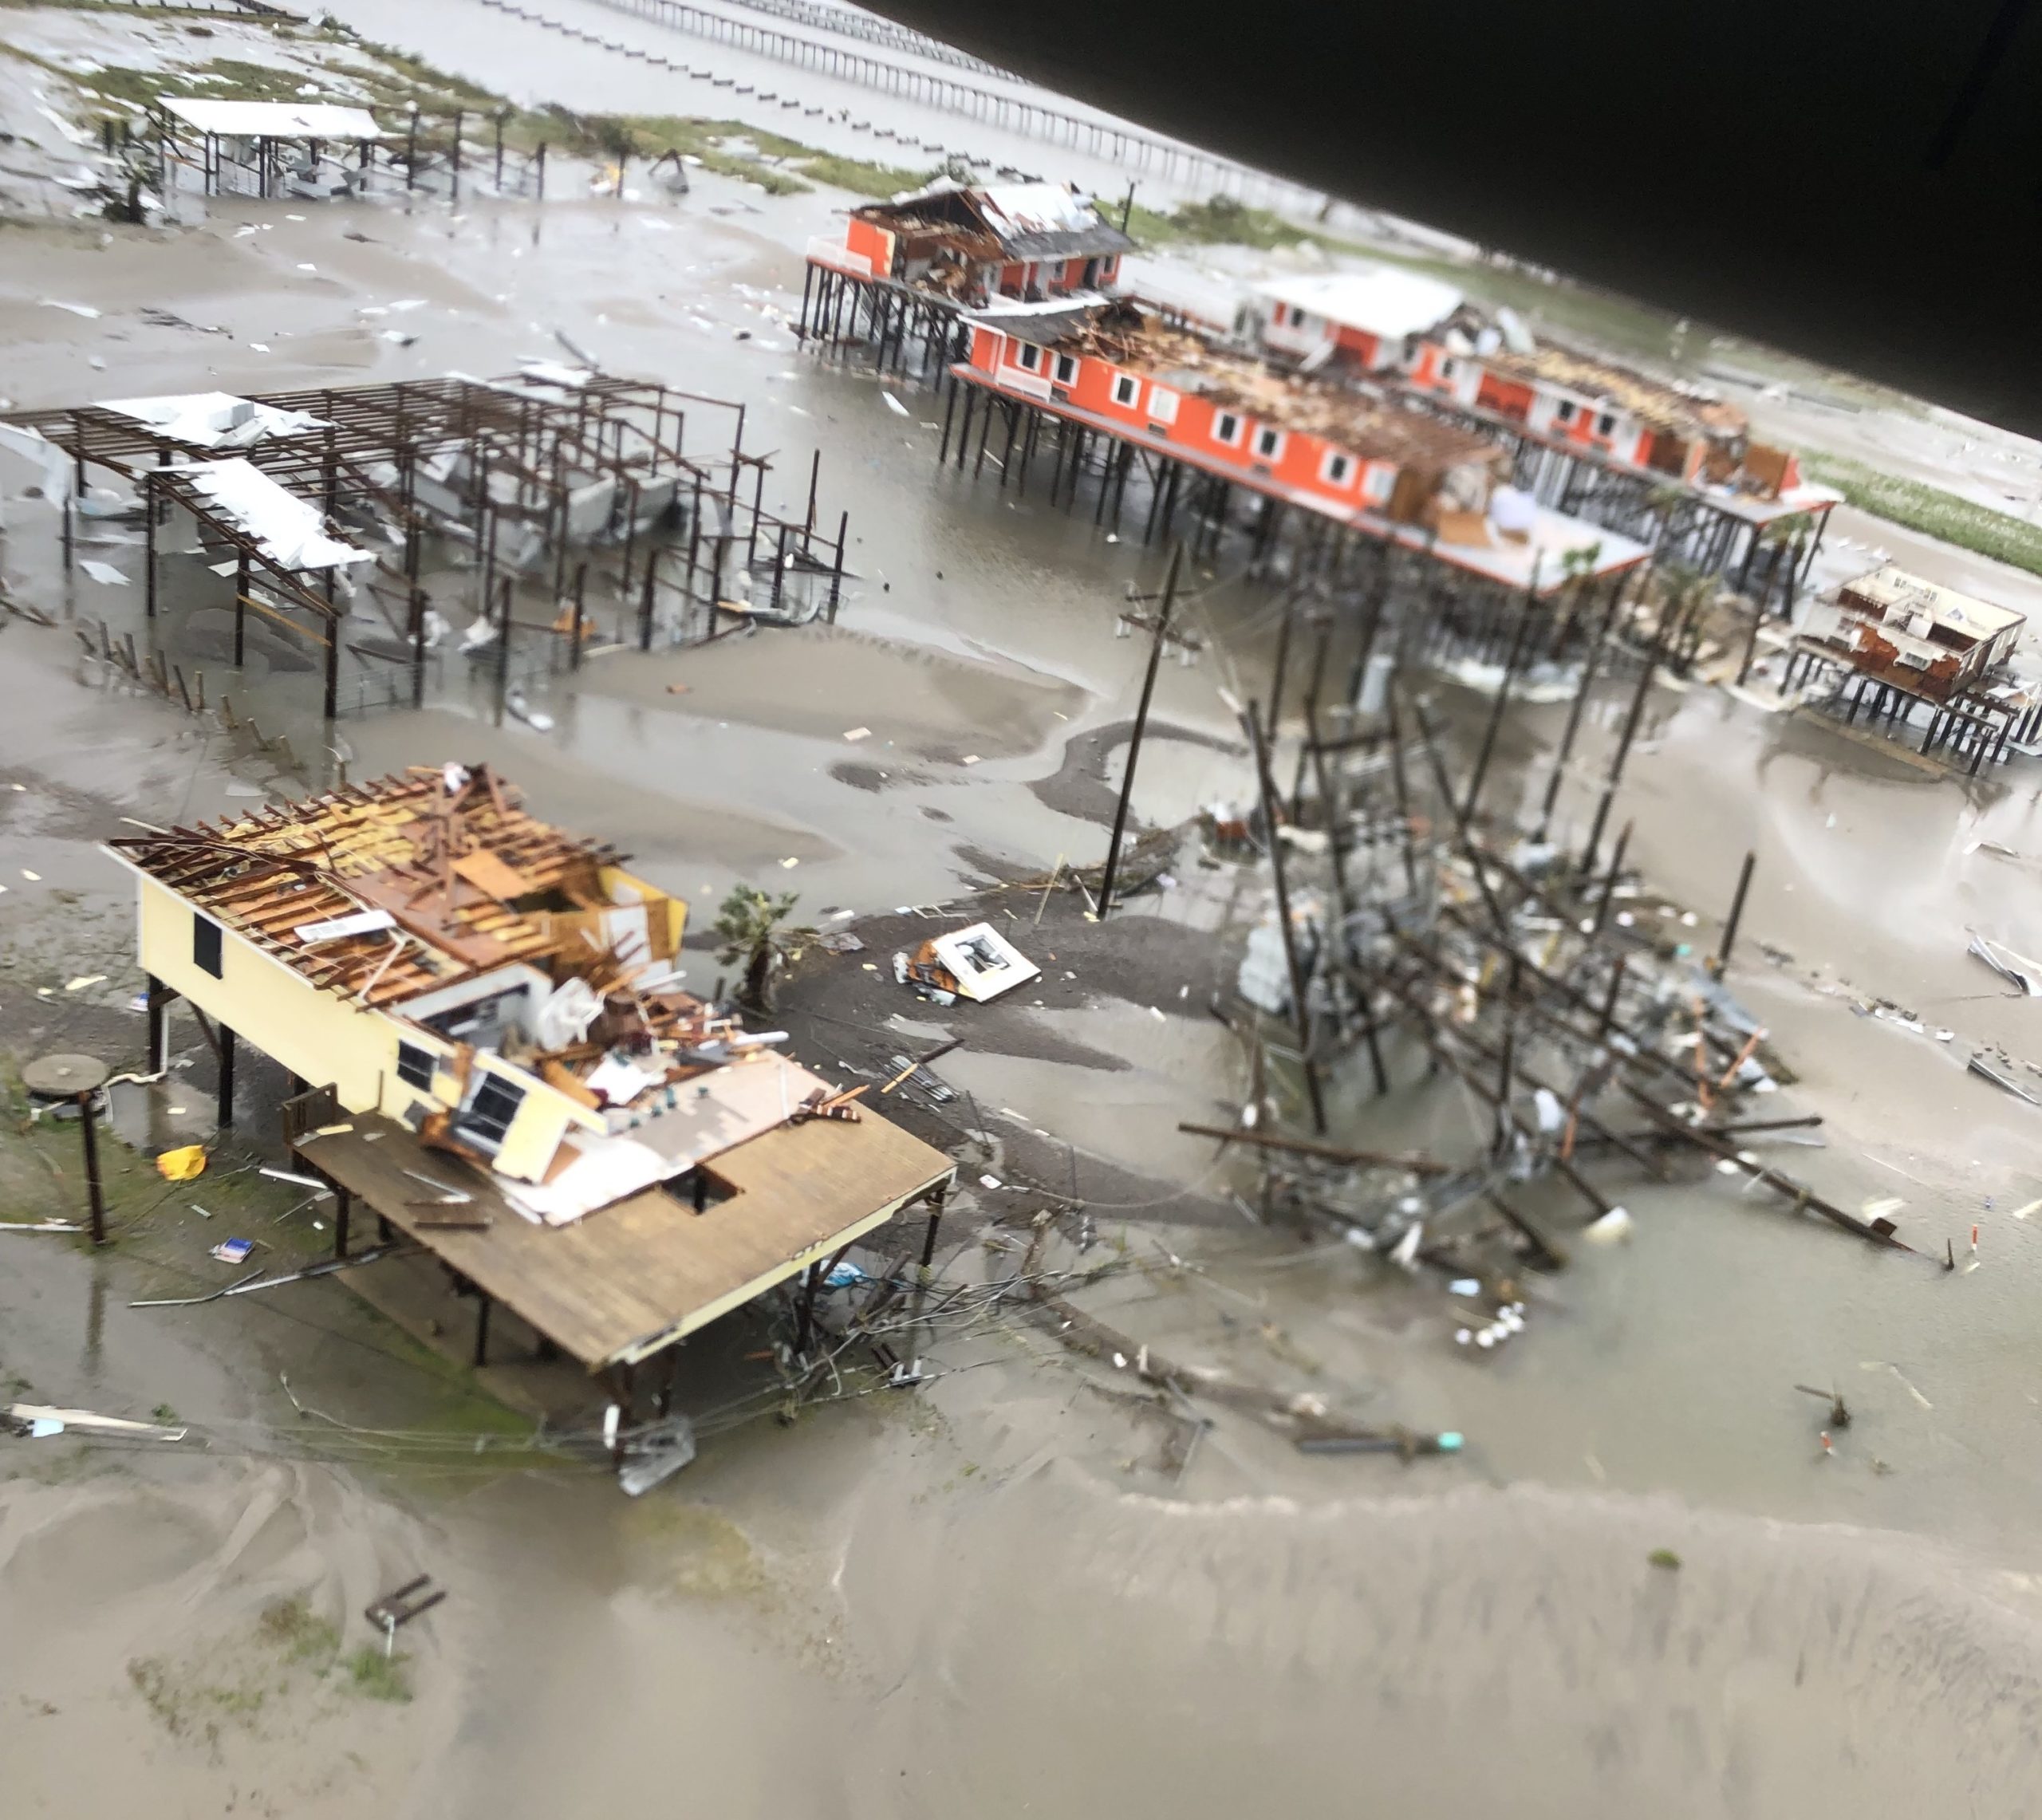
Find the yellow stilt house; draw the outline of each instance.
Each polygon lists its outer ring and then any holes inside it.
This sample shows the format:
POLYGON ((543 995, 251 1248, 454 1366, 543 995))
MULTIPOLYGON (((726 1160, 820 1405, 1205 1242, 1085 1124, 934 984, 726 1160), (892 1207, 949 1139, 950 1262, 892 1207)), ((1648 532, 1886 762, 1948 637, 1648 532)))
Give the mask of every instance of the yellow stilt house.
POLYGON ((107 850, 137 875, 140 960, 149 979, 151 1067, 163 1066, 167 1007, 180 998, 196 1013, 221 1062, 221 1123, 231 1122, 236 1043, 250 1042, 304 1085, 284 1109, 293 1149, 340 1192, 337 1250, 345 1255, 353 1200, 428 1247, 479 1291, 479 1363, 495 1299, 593 1370, 626 1369, 836 1252, 913 1203, 931 1206, 929 1243, 954 1169, 949 1160, 781 1053, 778 1033, 757 1034, 682 987, 685 905, 629 873, 617 853, 537 821, 502 779, 450 763, 215 824, 121 838, 107 850))

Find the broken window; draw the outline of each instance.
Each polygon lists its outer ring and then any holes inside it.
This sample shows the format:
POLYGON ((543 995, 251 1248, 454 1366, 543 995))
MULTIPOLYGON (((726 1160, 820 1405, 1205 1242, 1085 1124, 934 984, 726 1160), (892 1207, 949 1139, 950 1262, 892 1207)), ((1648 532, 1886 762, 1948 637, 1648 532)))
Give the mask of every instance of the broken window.
POLYGON ((525 1096, 523 1089, 495 1074, 485 1072, 471 1102, 461 1115, 460 1128, 463 1133, 493 1149, 500 1147, 525 1096))
POLYGON ((221 926, 204 916, 194 912, 192 954, 193 963, 201 971, 218 979, 223 977, 223 943, 221 926))
POLYGON ((960 952, 975 970, 980 971, 997 971, 1004 969, 1008 963, 995 950, 987 939, 982 936, 967 940, 961 945, 960 952))
POLYGON ((436 1066, 436 1058, 433 1053, 422 1047, 400 1041, 398 1046, 396 1071, 400 1081, 423 1091, 431 1091, 436 1066))

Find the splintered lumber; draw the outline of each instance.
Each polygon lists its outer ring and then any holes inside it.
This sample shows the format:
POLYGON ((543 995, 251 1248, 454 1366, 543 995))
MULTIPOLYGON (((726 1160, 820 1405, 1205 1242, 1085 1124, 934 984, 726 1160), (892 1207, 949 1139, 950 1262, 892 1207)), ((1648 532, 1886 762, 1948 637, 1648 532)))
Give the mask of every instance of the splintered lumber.
POLYGON ((1131 1371, 1145 1381, 1185 1395, 1196 1395, 1240 1409, 1287 1432, 1295 1432, 1302 1424, 1325 1422, 1328 1413, 1323 1399, 1307 1392, 1288 1395, 1264 1387, 1245 1384, 1211 1367, 1195 1366, 1170 1360, 1055 1294, 1036 1288, 1031 1294, 1029 1304, 1040 1313, 1055 1336, 1068 1349, 1131 1371))
POLYGON ((1895 1235, 1890 1222, 1868 1222, 1838 1207, 1780 1172, 1760 1162, 1745 1158, 1735 1147, 1702 1129, 1687 1125, 1631 1084, 1620 1081, 1617 1085, 1639 1105, 1641 1109, 1671 1136, 1683 1138, 1721 1160, 1729 1161, 1793 1202, 1797 1207, 1805 1207, 1842 1228, 1876 1245, 1922 1255, 1895 1235))
POLYGON ((1229 1129, 1182 1121, 1177 1128, 1185 1133, 1215 1138, 1223 1144, 1236 1141, 1263 1149, 1297 1154, 1350 1166, 1378 1166, 1405 1170, 1418 1175, 1443 1176, 1452 1172, 1450 1166, 1428 1156, 1343 1147, 1242 1129, 1229 1129))

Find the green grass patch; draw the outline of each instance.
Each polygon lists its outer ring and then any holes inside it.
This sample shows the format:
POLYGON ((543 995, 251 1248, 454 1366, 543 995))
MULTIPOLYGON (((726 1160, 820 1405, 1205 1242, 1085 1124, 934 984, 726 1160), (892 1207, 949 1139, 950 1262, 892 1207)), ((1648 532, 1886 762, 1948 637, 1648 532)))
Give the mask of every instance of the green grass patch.
POLYGON ((1851 506, 1912 530, 2042 576, 2042 528, 1947 490, 1885 473, 1849 457, 1811 453, 1803 455, 1803 468, 1811 479, 1838 489, 1851 506))
POLYGON ((818 152, 803 156, 798 165, 803 176, 817 183, 873 199, 888 198, 901 192, 920 188, 940 173, 932 170, 913 170, 818 152))
POLYGON ((338 1653, 341 1634, 337 1625, 313 1611, 303 1597, 296 1597, 270 1604, 260 1616, 258 1629, 263 1640, 281 1652, 290 1663, 317 1662, 330 1663, 338 1653))
POLYGON ((832 186, 864 196, 883 197, 924 184, 932 174, 930 171, 896 167, 822 152, 790 137, 739 121, 676 116, 613 115, 581 116, 558 107, 518 122, 514 131, 530 135, 535 121, 548 124, 552 143, 571 152, 613 161, 621 155, 642 163, 671 152, 698 159, 702 169, 752 183, 775 195, 806 194, 814 183, 832 186))
POLYGON ((395 1704, 408 1703, 413 1696, 404 1668, 410 1658, 402 1653, 386 1657, 380 1645, 366 1643, 347 1657, 344 1664, 352 1688, 365 1698, 395 1704))

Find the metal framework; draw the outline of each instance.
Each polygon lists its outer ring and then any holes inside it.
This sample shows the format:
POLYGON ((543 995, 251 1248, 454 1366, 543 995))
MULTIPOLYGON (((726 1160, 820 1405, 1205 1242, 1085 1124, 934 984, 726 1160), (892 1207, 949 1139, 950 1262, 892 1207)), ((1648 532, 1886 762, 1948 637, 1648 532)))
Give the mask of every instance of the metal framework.
POLYGON ((535 634, 574 667, 596 629, 588 601, 591 577, 607 591, 620 640, 693 643, 753 620, 780 624, 837 613, 846 575, 849 514, 840 514, 833 537, 818 530, 820 455, 811 463, 802 517, 784 518, 764 505, 771 457, 744 449, 745 407, 660 384, 534 364, 519 376, 487 381, 451 378, 266 393, 245 402, 309 420, 241 443, 189 439, 101 404, 15 413, 4 420, 34 431, 71 458, 73 487, 63 507, 65 565, 74 560, 75 505, 96 471, 136 487, 148 538, 146 613, 153 620, 159 606, 157 532, 172 503, 192 513, 207 553, 235 556, 235 663, 242 663, 246 612, 256 609, 309 639, 323 652, 325 717, 338 713, 341 622, 330 569, 316 585, 287 569, 211 506, 180 469, 235 454, 319 512, 330 533, 374 555, 360 570, 400 651, 356 651, 410 664, 412 706, 421 704, 431 633, 424 578, 430 559, 471 571, 500 710, 510 683, 514 634, 535 634), (518 617, 519 593, 538 595, 542 618, 518 617), (260 571, 277 597, 266 601, 250 589, 251 571, 260 571))

